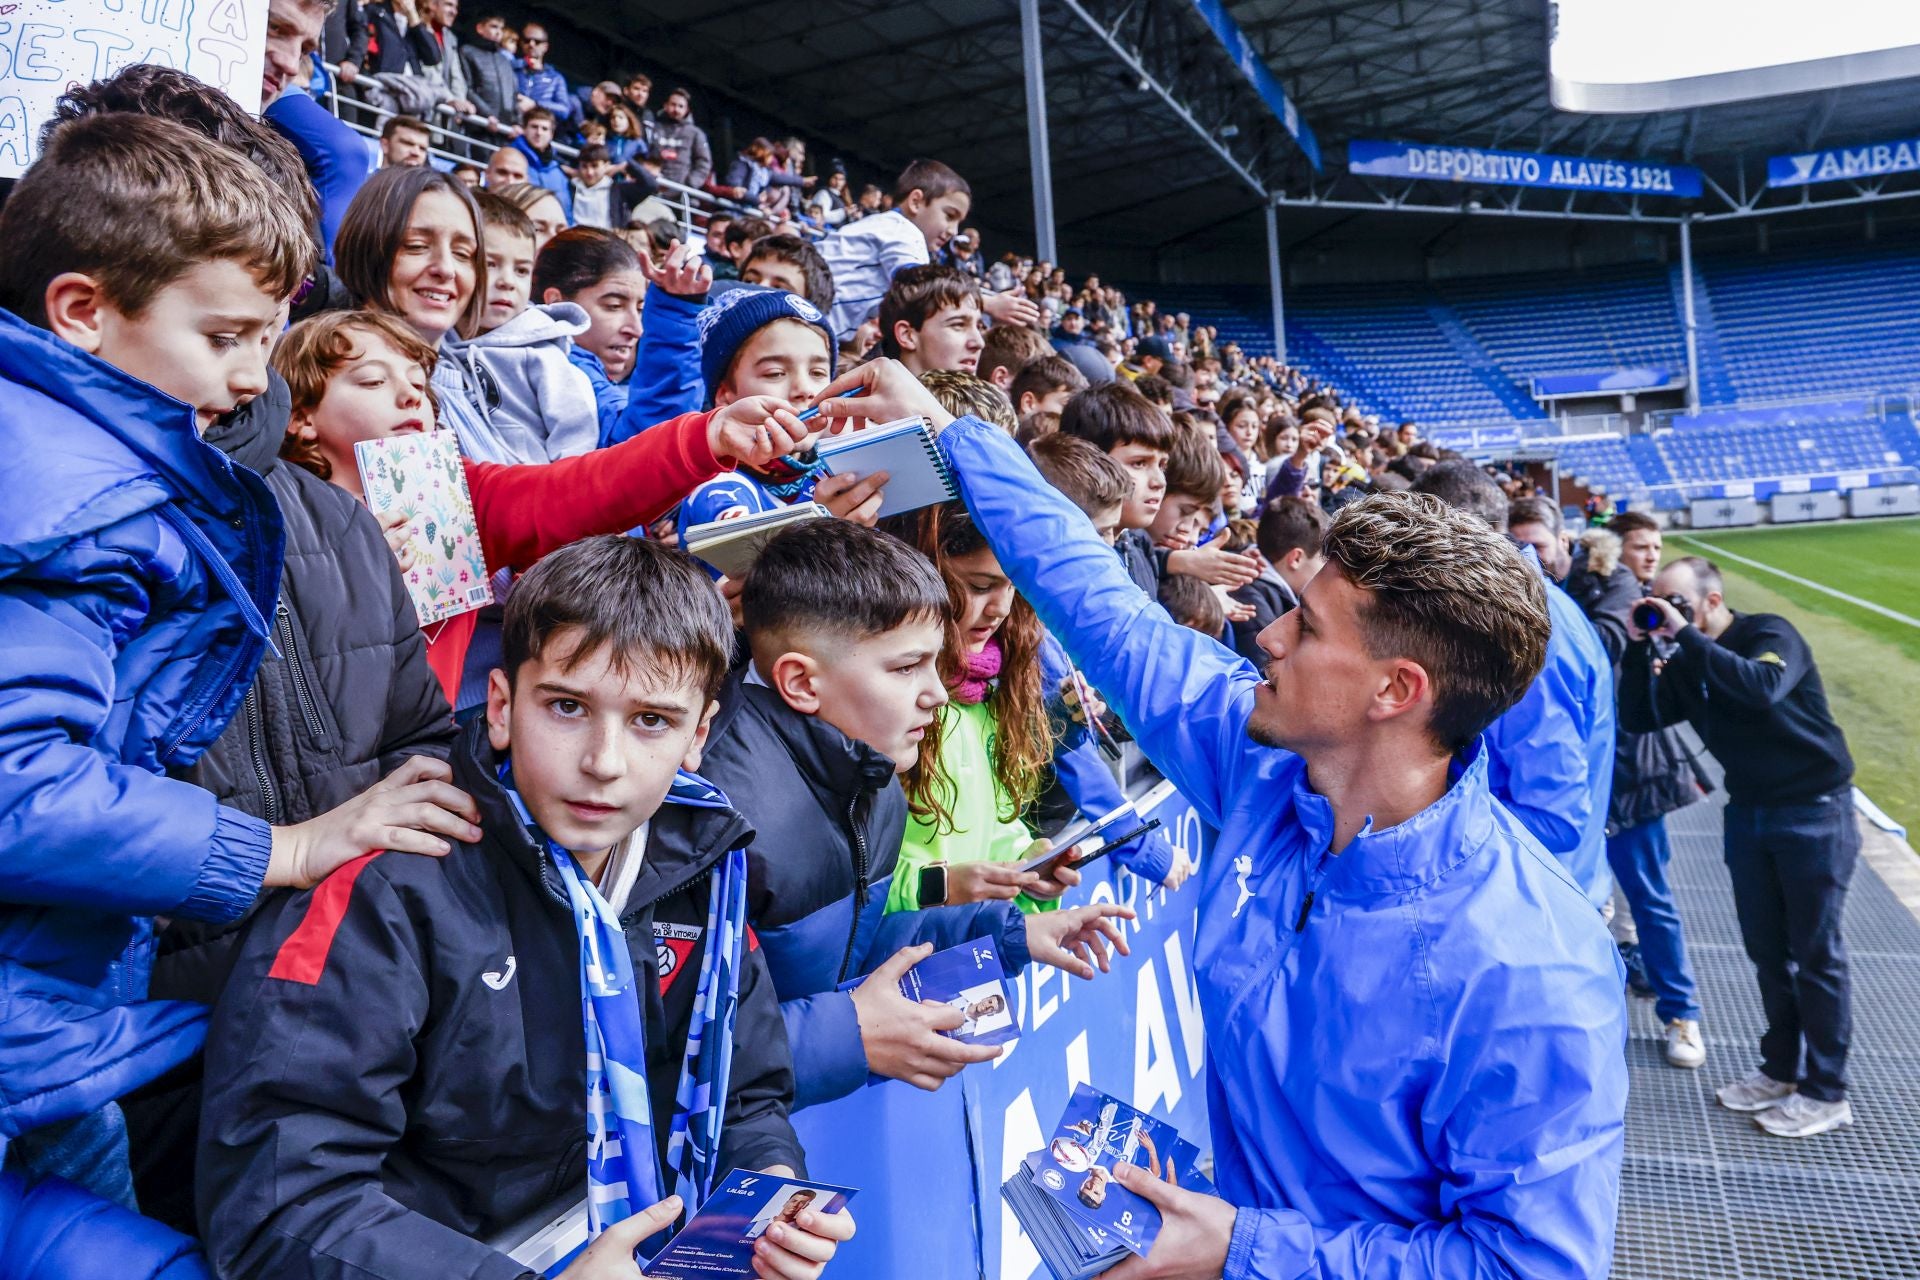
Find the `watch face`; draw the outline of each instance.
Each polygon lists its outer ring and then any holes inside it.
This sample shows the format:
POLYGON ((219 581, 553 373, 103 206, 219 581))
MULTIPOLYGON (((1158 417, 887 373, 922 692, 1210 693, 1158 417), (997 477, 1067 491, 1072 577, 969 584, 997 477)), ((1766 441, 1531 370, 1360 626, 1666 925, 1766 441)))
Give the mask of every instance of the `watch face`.
POLYGON ((942 865, 923 868, 920 874, 919 889, 919 904, 923 907, 942 905, 947 897, 947 868, 942 865))

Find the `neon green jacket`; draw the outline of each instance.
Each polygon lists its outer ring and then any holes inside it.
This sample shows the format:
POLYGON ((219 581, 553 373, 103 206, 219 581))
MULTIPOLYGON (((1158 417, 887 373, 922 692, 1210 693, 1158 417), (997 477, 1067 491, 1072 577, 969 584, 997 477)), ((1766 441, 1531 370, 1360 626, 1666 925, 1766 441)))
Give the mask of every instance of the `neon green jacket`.
MULTIPOLYGON (((986 705, 951 702, 940 712, 941 762, 954 784, 952 830, 937 832, 930 822, 910 814, 886 907, 888 913, 918 909, 919 870, 935 862, 1016 861, 1036 838, 1022 822, 1001 816, 1011 807, 992 766, 991 745, 996 726, 986 705)), ((1015 901, 1024 912, 1052 909, 1058 904, 1033 900, 1023 894, 1015 901)))

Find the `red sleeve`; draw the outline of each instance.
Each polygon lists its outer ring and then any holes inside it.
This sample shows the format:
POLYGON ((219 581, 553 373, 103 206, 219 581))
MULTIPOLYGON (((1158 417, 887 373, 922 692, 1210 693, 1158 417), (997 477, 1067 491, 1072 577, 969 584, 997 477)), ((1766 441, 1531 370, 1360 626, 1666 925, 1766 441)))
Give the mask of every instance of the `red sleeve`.
POLYGON ((709 413, 688 413, 655 426, 620 444, 547 464, 515 465, 465 461, 466 472, 488 569, 524 570, 552 551, 585 537, 627 531, 661 517, 697 485, 731 466, 716 459, 708 442, 709 413))

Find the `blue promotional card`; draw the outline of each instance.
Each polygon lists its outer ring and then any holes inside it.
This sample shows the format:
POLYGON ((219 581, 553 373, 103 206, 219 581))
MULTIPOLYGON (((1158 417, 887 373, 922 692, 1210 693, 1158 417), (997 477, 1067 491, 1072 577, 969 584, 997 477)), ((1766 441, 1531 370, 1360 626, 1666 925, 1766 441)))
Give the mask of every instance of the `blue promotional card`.
POLYGON ((1111 1175, 1118 1164, 1131 1163, 1166 1181, 1199 1190, 1204 1182, 1195 1168, 1200 1152, 1170 1125, 1084 1084, 1077 1086, 1046 1150, 1036 1154, 1034 1180, 1048 1195, 1078 1221, 1106 1232, 1135 1254, 1146 1255, 1161 1226, 1160 1212, 1149 1202, 1121 1186, 1111 1175))
POLYGON ((773 1223, 791 1222, 808 1209, 825 1214, 839 1212, 855 1193, 854 1189, 811 1181, 735 1170, 724 1180, 672 1241, 642 1269, 644 1275, 661 1280, 710 1280, 714 1277, 752 1277, 753 1246, 773 1223))
MULTIPOLYGON (((1019 1038, 1020 1032, 996 939, 980 938, 932 954, 908 971, 900 982, 902 996, 916 1003, 927 1001, 952 1005, 965 1019, 959 1028, 941 1033, 964 1043, 989 1046, 1005 1044, 1019 1038)), ((849 990, 861 984, 863 977, 840 985, 840 990, 849 990)))

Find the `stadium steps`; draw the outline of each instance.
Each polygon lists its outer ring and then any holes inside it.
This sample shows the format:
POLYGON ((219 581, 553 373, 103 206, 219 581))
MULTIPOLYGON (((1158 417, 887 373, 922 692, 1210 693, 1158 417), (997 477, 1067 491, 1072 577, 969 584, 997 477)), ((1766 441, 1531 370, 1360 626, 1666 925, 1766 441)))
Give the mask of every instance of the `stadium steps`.
POLYGON ((1516 420, 1545 417, 1542 406, 1502 371, 1490 353, 1445 304, 1437 300, 1428 303, 1426 308, 1430 317, 1464 362, 1511 412, 1516 420))
MULTIPOLYGON (((1696 267, 1694 274, 1694 300, 1696 351, 1699 373, 1698 403, 1721 405, 1734 404, 1737 398, 1726 364, 1721 337, 1710 294, 1696 267)), ((1680 327, 1684 353, 1685 299, 1685 273, 1678 263, 1669 269, 1670 288, 1676 320, 1680 327)))

